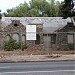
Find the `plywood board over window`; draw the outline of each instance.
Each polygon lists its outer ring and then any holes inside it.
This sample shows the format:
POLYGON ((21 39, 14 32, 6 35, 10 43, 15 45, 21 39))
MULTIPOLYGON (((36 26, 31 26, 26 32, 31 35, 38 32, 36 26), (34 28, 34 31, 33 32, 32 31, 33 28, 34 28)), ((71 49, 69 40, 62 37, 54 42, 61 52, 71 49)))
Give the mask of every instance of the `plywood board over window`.
POLYGON ((73 35, 74 34, 68 34, 68 42, 69 44, 73 44, 73 38, 74 40, 73 35))
POLYGON ((51 36, 44 36, 44 46, 47 48, 51 48, 51 36))
POLYGON ((13 35, 13 39, 17 41, 18 43, 19 41, 19 34, 15 33, 13 35))
POLYGON ((10 40, 10 36, 8 35, 5 37, 6 41, 9 41, 10 40))

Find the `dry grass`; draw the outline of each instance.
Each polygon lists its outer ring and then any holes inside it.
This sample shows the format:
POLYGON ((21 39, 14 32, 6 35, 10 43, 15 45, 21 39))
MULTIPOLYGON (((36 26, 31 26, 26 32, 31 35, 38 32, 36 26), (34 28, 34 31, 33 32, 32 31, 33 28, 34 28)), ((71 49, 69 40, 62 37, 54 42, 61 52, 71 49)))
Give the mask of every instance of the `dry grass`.
POLYGON ((16 50, 14 51, 0 51, 0 55, 32 55, 30 54, 35 55, 41 55, 54 54, 74 54, 75 52, 74 50, 68 51, 55 51, 43 50, 26 50, 22 51, 20 50, 16 50))

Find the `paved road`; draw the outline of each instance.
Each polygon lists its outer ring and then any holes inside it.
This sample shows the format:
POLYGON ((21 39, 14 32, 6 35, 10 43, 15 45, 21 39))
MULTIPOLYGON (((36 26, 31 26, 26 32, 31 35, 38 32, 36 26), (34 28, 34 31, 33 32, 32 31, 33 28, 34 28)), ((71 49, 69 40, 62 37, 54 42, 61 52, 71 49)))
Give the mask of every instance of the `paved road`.
POLYGON ((75 71, 75 61, 60 61, 56 62, 31 62, 17 63, 0 63, 0 75, 74 75, 75 71))

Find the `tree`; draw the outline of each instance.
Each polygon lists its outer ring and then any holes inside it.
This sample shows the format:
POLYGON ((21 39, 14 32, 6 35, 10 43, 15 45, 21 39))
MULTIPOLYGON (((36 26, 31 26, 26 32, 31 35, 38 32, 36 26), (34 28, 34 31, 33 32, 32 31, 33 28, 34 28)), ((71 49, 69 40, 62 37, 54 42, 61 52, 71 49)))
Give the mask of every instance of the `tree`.
POLYGON ((7 9, 8 15, 9 16, 13 17, 17 17, 28 16, 29 6, 25 1, 23 4, 21 4, 15 8, 9 9, 7 9))
POLYGON ((46 15, 46 10, 49 5, 47 1, 45 0, 38 0, 40 1, 35 0, 31 0, 30 3, 30 9, 33 9, 34 8, 38 10, 39 15, 37 16, 44 16, 45 13, 46 15))
POLYGON ((73 0, 64 0, 64 4, 63 2, 61 9, 63 17, 64 18, 70 17, 74 16, 75 11, 74 13, 73 9, 74 5, 73 0))
POLYGON ((43 17, 48 17, 46 16, 50 17, 51 15, 51 17, 56 16, 58 16, 59 6, 58 4, 60 4, 60 3, 56 3, 55 0, 48 0, 50 1, 44 0, 38 0, 40 1, 36 0, 32 0, 28 3, 30 4, 28 4, 25 2, 14 8, 10 9, 7 10, 8 14, 8 16, 15 17, 40 17, 38 16, 43 17))
POLYGON ((57 5, 57 1, 55 4, 55 0, 48 0, 50 1, 42 0, 37 1, 39 0, 31 0, 30 3, 30 9, 33 9, 34 8, 38 10, 39 12, 39 16, 45 17, 49 16, 48 17, 52 16, 50 17, 57 16, 58 16, 58 10, 59 12, 58 8, 59 10, 59 5, 57 5))
POLYGON ((29 10, 29 16, 32 17, 36 17, 34 16, 38 17, 39 15, 39 10, 35 8, 33 8, 29 10))

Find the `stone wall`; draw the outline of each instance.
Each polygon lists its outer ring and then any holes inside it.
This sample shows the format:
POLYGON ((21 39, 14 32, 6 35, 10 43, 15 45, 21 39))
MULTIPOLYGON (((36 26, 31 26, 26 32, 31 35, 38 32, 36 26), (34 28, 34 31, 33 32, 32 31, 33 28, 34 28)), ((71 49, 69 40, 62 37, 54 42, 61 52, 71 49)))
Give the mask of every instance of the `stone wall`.
MULTIPOLYGON (((36 25, 36 35, 38 34, 40 37, 40 43, 38 44, 35 43, 35 40, 31 41, 32 40, 28 40, 26 41, 27 49, 27 50, 31 49, 32 50, 44 50, 44 48, 43 41, 44 43, 43 38, 43 25, 36 25)), ((36 38, 37 38, 38 37, 36 37, 36 38)), ((39 41, 39 40, 38 39, 38 41, 39 41)))
MULTIPOLYGON (((74 47, 74 42, 72 43, 68 43, 68 35, 71 34, 74 36, 75 28, 75 25, 74 27, 73 23, 68 23, 66 26, 61 29, 57 31, 56 36, 57 37, 56 42, 56 48, 59 50, 71 50, 72 49, 73 51, 74 47)), ((73 36, 73 41, 74 39, 74 38, 73 36)))
POLYGON ((22 45, 22 41, 24 43, 25 47, 28 47, 25 49, 30 50, 34 50, 32 49, 41 50, 43 49, 43 25, 36 25, 36 32, 40 37, 40 44, 35 44, 34 45, 35 41, 30 41, 32 40, 28 41, 26 39, 26 26, 22 25, 19 20, 12 20, 12 23, 10 25, 6 26, 2 32, 0 32, 0 49, 3 49, 4 45, 4 42, 8 40, 5 39, 7 38, 5 37, 9 35, 11 40, 12 37, 13 39, 13 35, 16 34, 19 36, 19 41, 22 45), (22 35, 25 35, 25 44, 22 40, 22 35))
POLYGON ((0 32, 0 50, 3 50, 4 44, 3 46, 4 42, 4 38, 3 34, 4 36, 3 32, 0 32))
MULTIPOLYGON (((43 24, 35 24, 36 26, 36 31, 37 33, 40 37, 40 43, 39 44, 35 44, 35 41, 30 41, 32 40, 28 41, 26 39, 26 28, 21 22, 20 24, 20 20, 12 20, 12 23, 11 24, 6 26, 4 29, 5 30, 0 31, 0 49, 3 49, 4 42, 7 40, 5 39, 7 35, 10 35, 11 39, 14 34, 18 34, 19 36, 19 42, 22 42, 22 35, 25 35, 25 46, 27 46, 27 50, 33 49, 32 50, 34 49, 37 50, 44 50, 44 46, 45 48, 44 43, 43 28, 43 24)), ((70 32, 74 34, 75 30, 75 25, 74 27, 73 23, 68 23, 65 27, 61 28, 55 32, 55 34, 54 33, 52 34, 51 32, 52 35, 50 35, 52 39, 51 41, 51 45, 52 49, 56 49, 54 50, 58 49, 62 50, 65 49, 70 50, 68 49, 73 49, 74 47, 74 43, 72 44, 68 44, 67 36, 70 32), (53 37, 54 34, 54 37, 56 36, 56 41, 53 37), (55 41, 57 42, 52 42, 55 41)))

